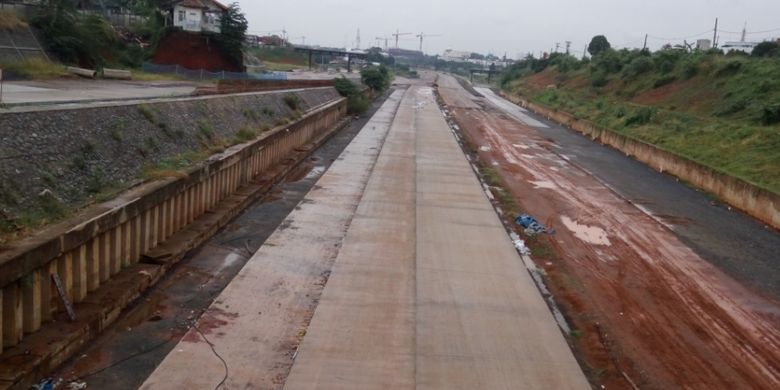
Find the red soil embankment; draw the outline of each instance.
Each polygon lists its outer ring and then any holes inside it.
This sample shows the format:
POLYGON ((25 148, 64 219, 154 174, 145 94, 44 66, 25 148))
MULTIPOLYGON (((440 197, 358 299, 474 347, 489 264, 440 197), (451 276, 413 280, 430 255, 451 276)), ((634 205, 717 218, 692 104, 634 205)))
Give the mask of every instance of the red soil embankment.
POLYGON ((177 65, 190 69, 203 69, 214 72, 221 71, 244 72, 243 64, 238 64, 226 55, 212 37, 203 34, 180 31, 173 31, 161 39, 155 52, 153 58, 154 63, 165 65, 177 65))

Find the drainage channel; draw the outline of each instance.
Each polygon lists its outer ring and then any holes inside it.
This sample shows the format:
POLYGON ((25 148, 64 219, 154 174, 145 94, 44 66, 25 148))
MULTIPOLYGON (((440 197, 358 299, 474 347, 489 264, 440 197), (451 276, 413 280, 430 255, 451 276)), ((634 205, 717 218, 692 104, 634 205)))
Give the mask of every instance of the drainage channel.
POLYGON ((89 388, 138 389, 168 353, 176 353, 173 349, 202 313, 236 275, 255 252, 298 204, 389 95, 385 94, 374 102, 368 112, 339 131, 302 162, 280 183, 204 244, 190 253, 167 274, 159 283, 140 298, 138 302, 123 313, 114 325, 58 369, 52 376, 55 383, 86 383, 89 388))

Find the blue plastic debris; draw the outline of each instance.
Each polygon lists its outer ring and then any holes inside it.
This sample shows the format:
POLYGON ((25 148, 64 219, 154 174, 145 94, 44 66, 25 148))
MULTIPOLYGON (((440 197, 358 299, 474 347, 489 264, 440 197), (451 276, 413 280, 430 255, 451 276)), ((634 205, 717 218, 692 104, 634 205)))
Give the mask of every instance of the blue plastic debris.
POLYGON ((556 232, 552 229, 547 229, 533 217, 527 214, 523 214, 515 218, 516 223, 524 228, 524 234, 531 236, 543 233, 553 234, 556 232))
POLYGON ((53 379, 49 378, 48 378, 39 383, 32 386, 32 389, 39 390, 53 390, 54 388, 54 383, 53 379))

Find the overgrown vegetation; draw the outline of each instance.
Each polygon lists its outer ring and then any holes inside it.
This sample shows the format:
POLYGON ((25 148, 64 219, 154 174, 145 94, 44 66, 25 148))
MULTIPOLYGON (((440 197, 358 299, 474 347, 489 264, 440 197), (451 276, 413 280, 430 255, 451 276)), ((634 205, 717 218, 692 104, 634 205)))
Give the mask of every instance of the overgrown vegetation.
POLYGON ((538 103, 569 112, 575 116, 670 150, 773 191, 780 192, 780 50, 775 42, 764 43, 751 55, 736 53, 724 54, 718 50, 691 51, 683 47, 669 47, 653 52, 646 50, 614 50, 605 42, 594 38, 593 51, 595 55, 590 59, 580 60, 559 52, 541 60, 530 56, 512 66, 501 75, 501 86, 511 92, 519 93, 538 103))
POLYGON ((65 66, 40 58, 30 58, 23 61, 0 61, 0 68, 9 73, 32 79, 53 79, 69 75, 65 66))
POLYGON ((13 30, 28 27, 27 23, 23 20, 14 12, 10 10, 0 10, 0 30, 13 30))
POLYGON ((341 96, 347 97, 347 104, 348 112, 352 114, 359 114, 364 112, 369 108, 369 103, 356 84, 345 77, 334 79, 334 86, 341 96))
POLYGON ((389 88, 392 77, 390 73, 386 67, 382 65, 378 66, 374 66, 365 68, 361 71, 361 81, 372 90, 376 92, 382 92, 389 88))
POLYGON ((301 108, 302 102, 299 96, 293 93, 287 93, 283 98, 284 103, 292 110, 295 111, 299 110, 301 108))
POLYGON ((229 4, 227 9, 220 19, 220 33, 216 35, 216 42, 228 57, 237 64, 243 64, 244 60, 243 47, 246 40, 246 32, 248 27, 248 23, 237 2, 229 4))

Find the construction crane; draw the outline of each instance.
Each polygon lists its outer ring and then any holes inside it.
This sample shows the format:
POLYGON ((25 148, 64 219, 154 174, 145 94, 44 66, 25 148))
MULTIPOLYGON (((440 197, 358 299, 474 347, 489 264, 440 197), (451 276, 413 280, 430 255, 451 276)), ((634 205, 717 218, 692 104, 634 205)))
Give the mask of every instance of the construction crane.
POLYGON ((397 30, 395 34, 390 34, 395 37, 395 48, 398 48, 399 46, 398 44, 399 40, 399 36, 409 35, 413 35, 415 33, 401 33, 397 32, 400 30, 397 30))
POLYGON ((381 41, 384 41, 384 50, 387 51, 388 47, 389 37, 377 37, 375 38, 377 41, 377 46, 380 47, 381 47, 381 41))
POLYGON ((440 34, 425 34, 421 32, 419 35, 416 35, 417 39, 418 37, 420 41, 419 47, 419 51, 422 52, 423 48, 423 39, 429 37, 438 37, 442 35, 440 34))

